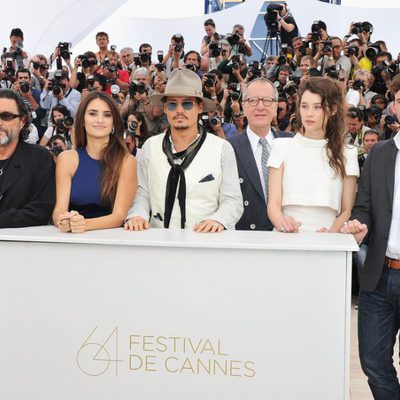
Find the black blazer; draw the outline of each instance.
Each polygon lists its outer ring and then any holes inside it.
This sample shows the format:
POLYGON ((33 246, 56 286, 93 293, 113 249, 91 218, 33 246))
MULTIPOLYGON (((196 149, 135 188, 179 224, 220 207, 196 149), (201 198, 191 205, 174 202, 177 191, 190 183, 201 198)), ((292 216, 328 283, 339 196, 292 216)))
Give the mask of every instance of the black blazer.
POLYGON ((2 186, 0 192, 0 228, 11 228, 43 225, 48 223, 55 204, 55 186, 54 163, 49 151, 45 148, 41 146, 29 144, 20 141, 5 172, 2 186))
POLYGON ((360 279, 360 288, 366 291, 373 291, 376 287, 381 275, 385 256, 387 248, 392 215, 396 158, 398 150, 393 139, 374 144, 364 164, 362 171, 355 203, 352 213, 351 219, 357 219, 361 222, 367 224, 369 232, 368 250, 363 270, 360 279))
MULTIPOLYGON (((236 157, 244 207, 244 212, 236 227, 237 230, 273 230, 272 224, 268 218, 267 213, 267 206, 261 183, 261 179, 259 173, 246 130, 243 134, 233 136, 229 140, 234 149, 236 157)), ((282 137, 292 137, 294 134, 287 132, 278 132, 271 128, 272 132, 275 138, 282 137)))

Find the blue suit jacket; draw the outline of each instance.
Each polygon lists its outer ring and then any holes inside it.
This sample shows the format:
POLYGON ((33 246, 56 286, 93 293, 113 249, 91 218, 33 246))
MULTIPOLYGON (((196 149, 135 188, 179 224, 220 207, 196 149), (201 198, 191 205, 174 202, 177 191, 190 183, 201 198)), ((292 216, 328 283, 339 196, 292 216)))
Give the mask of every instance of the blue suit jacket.
MULTIPOLYGON (((236 227, 237 230, 273 230, 272 224, 268 218, 267 213, 267 206, 262 187, 261 180, 251 146, 246 131, 242 134, 234 136, 228 140, 233 146, 235 152, 237 163, 240 182, 244 205, 244 212, 236 227)), ((275 138, 282 137, 292 137, 293 133, 283 132, 278 132, 271 128, 273 134, 275 138)))

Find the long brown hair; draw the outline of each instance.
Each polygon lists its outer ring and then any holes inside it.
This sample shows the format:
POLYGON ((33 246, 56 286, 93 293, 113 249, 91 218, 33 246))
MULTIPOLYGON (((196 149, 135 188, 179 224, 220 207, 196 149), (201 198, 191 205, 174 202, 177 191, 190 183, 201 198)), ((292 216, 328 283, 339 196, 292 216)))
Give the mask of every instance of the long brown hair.
POLYGON ((302 96, 306 91, 319 95, 321 98, 321 104, 325 115, 324 119, 325 133, 325 137, 327 140, 327 153, 329 160, 329 164, 336 174, 344 178, 345 174, 344 139, 346 128, 345 121, 344 97, 341 89, 337 83, 330 78, 320 77, 311 77, 304 82, 300 87, 299 92, 299 106, 297 110, 299 122, 301 119, 299 110, 302 96))
POLYGON ((84 97, 81 101, 76 115, 75 126, 75 140, 76 148, 84 148, 87 144, 87 137, 84 122, 85 113, 90 102, 95 99, 101 100, 107 103, 111 111, 113 119, 113 130, 110 134, 108 143, 101 153, 101 197, 102 201, 111 206, 113 206, 115 199, 119 177, 123 162, 128 153, 123 137, 124 131, 124 124, 117 107, 111 96, 103 92, 91 92, 84 97))

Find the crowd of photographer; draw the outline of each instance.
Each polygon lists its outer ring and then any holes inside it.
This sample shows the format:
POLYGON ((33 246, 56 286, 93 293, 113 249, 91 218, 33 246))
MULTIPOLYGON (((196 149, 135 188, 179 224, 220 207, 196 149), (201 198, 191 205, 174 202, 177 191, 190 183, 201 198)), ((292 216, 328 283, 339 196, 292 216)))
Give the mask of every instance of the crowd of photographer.
POLYGON ((213 19, 207 19, 204 23, 205 34, 198 50, 186 50, 184 36, 179 33, 172 35, 167 51, 158 50, 155 63, 151 44, 143 43, 136 52, 130 47, 124 47, 117 53, 117 46, 110 44, 109 34, 100 31, 96 36, 97 52, 91 50, 73 58, 69 43, 60 42, 50 57, 39 54, 29 57, 23 46, 24 35, 20 28, 12 29, 10 36, 10 47, 4 50, 0 75, 1 87, 12 88, 22 95, 31 115, 32 123, 28 142, 51 146, 53 135, 62 137, 67 149, 74 146, 73 121, 81 99, 93 91, 104 91, 112 96, 126 124, 126 139, 135 155, 146 139, 163 131, 169 126, 164 111, 150 103, 149 96, 155 93, 162 93, 172 71, 177 68, 191 69, 202 79, 204 96, 217 103, 217 112, 203 113, 200 121, 206 128, 222 138, 229 138, 246 130, 246 120, 243 115, 241 94, 245 85, 253 79, 261 76, 272 80, 279 93, 278 111, 273 123, 278 130, 293 132, 299 127, 295 115, 298 86, 312 76, 327 76, 341 85, 349 109, 347 117, 348 129, 346 142, 357 145, 361 158, 364 152, 363 136, 366 130, 373 130, 381 140, 393 137, 400 128, 395 116, 388 86, 390 81, 398 72, 399 59, 393 59, 383 40, 372 41, 373 27, 369 22, 353 22, 343 38, 331 35, 324 21, 314 21, 308 34, 301 38, 294 18, 284 4, 273 3, 268 7, 264 18, 268 30, 267 41, 271 47, 264 48, 264 53, 271 53, 273 41, 276 45, 277 55, 263 54, 263 60, 248 62, 253 50, 245 36, 244 27, 237 23, 230 33, 220 34, 213 19), (146 136, 142 136, 138 123, 127 120, 135 113, 141 117, 146 136))

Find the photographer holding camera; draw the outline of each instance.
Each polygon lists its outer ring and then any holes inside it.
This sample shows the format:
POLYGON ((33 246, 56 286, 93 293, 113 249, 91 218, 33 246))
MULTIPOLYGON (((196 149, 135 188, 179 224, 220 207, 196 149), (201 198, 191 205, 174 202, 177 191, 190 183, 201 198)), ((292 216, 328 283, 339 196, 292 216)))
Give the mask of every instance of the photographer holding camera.
POLYGON ((70 81, 71 87, 81 92, 87 87, 87 76, 96 76, 101 82, 105 89, 108 81, 104 76, 100 74, 100 66, 98 63, 95 53, 88 51, 83 54, 76 57, 74 61, 74 66, 71 72, 70 81))
POLYGON ((23 51, 23 46, 24 36, 22 30, 19 28, 13 28, 10 34, 10 43, 11 45, 8 51, 8 52, 13 53, 18 69, 24 68, 26 62, 28 58, 27 52, 23 51))
POLYGON ((111 94, 111 85, 118 85, 121 91, 128 91, 130 82, 130 77, 128 71, 122 70, 119 64, 119 56, 117 52, 113 51, 109 51, 107 57, 105 57, 100 70, 98 70, 98 74, 102 75, 107 80, 106 93, 111 94))
POLYGON ((1 55, 0 81, 0 88, 10 88, 15 81, 15 75, 17 67, 14 57, 13 53, 6 52, 1 55))
POLYGON ((64 151, 68 150, 67 143, 66 145, 65 139, 63 136, 56 134, 49 140, 48 147, 51 154, 53 158, 54 162, 56 162, 58 158, 59 154, 60 154, 64 151))
POLYGON ((69 110, 64 106, 58 103, 52 110, 50 116, 50 121, 51 125, 49 126, 41 139, 39 144, 44 147, 46 147, 50 141, 55 135, 59 135, 63 137, 65 142, 68 149, 72 149, 73 141, 72 139, 73 135, 73 127, 74 121, 69 110))
MULTIPOLYGON (((276 30, 280 32, 281 44, 285 44, 290 46, 292 43, 292 39, 298 36, 299 34, 297 25, 293 17, 290 13, 285 2, 284 2, 277 4, 278 3, 273 3, 268 6, 265 18, 269 20, 267 21, 275 20, 277 24, 276 30)), ((269 31, 270 27, 266 20, 269 31)))
MULTIPOLYGON (((155 106, 149 101, 149 96, 155 91, 148 85, 149 75, 149 71, 144 67, 140 67, 133 72, 132 81, 129 87, 128 94, 124 103, 121 108, 120 113, 124 117, 131 112, 138 112, 142 114, 145 119, 146 124, 150 134, 155 134, 159 133, 160 117, 164 114, 163 110, 155 106)), ((161 81, 165 83, 165 80, 161 81)))
POLYGON ((238 35, 239 39, 237 43, 238 47, 237 49, 237 53, 242 54, 245 56, 249 57, 253 54, 251 46, 249 44, 244 37, 244 32, 245 30, 243 25, 239 24, 235 24, 233 27, 232 31, 232 35, 238 35))
POLYGON ((224 91, 222 87, 223 79, 223 75, 221 71, 217 69, 213 69, 204 75, 202 80, 203 88, 203 93, 204 97, 213 101, 217 104, 221 102, 224 96, 224 91))
POLYGON ((200 70, 201 62, 202 59, 200 55, 197 51, 192 50, 188 52, 187 52, 184 57, 184 61, 183 68, 192 70, 194 72, 202 79, 203 75, 202 71, 200 70))
POLYGON ((81 93, 70 87, 69 78, 66 72, 61 70, 55 70, 53 78, 46 80, 44 88, 40 96, 40 104, 43 109, 50 111, 58 104, 64 105, 70 112, 72 117, 75 117, 81 97, 81 93))
POLYGON ((203 124, 206 130, 213 133, 218 136, 224 139, 228 139, 238 134, 236 127, 233 123, 229 123, 225 121, 223 109, 218 103, 216 106, 216 111, 212 111, 208 112, 207 118, 202 119, 203 124))
POLYGON ((183 36, 178 32, 171 37, 171 41, 168 50, 164 56, 162 63, 166 65, 165 70, 168 78, 172 71, 173 70, 180 67, 184 62, 184 45, 185 45, 183 36))
POLYGON ((209 58, 211 57, 211 54, 212 48, 210 48, 210 44, 214 44, 219 42, 226 37, 223 35, 219 35, 216 31, 216 27, 215 22, 211 19, 207 19, 204 23, 204 27, 206 34, 202 39, 201 48, 200 50, 201 56, 209 58))
POLYGON ((41 119, 45 117, 47 111, 40 107, 40 91, 32 88, 31 85, 31 74, 29 70, 25 68, 19 69, 16 73, 16 82, 14 83, 12 88, 20 94, 26 104, 31 116, 32 122, 35 126, 38 132, 39 138, 41 138, 44 132, 45 128, 41 126, 41 119))

